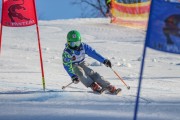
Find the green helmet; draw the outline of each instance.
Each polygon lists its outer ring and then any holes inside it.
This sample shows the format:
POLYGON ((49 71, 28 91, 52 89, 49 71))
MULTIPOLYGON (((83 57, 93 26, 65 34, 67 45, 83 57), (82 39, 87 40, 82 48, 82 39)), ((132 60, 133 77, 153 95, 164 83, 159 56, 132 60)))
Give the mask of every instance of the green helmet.
POLYGON ((79 32, 75 30, 70 31, 67 35, 67 42, 74 42, 81 41, 81 36, 79 32))
POLYGON ((108 5, 111 1, 112 0, 110 0, 105 1, 107 2, 108 5))

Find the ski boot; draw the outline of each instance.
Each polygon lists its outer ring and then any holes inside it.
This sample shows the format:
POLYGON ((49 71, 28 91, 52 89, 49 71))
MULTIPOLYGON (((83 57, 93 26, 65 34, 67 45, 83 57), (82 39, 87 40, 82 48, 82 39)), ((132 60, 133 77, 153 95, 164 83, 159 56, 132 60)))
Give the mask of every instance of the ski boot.
POLYGON ((122 89, 121 88, 117 88, 116 90, 115 86, 111 85, 110 84, 107 88, 107 90, 111 93, 109 94, 113 94, 116 95, 120 93, 122 89))
POLYGON ((101 94, 102 93, 102 89, 97 83, 93 82, 90 87, 94 92, 101 94))

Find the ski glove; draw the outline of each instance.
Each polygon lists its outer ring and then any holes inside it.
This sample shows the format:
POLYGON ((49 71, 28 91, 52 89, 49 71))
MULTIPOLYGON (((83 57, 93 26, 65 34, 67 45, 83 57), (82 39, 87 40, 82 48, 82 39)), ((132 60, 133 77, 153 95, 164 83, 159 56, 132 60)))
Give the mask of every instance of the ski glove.
POLYGON ((74 84, 78 84, 79 82, 78 76, 74 75, 73 77, 72 75, 72 80, 74 84))
POLYGON ((103 63, 104 63, 104 65, 111 68, 112 67, 111 64, 110 60, 106 59, 103 63))

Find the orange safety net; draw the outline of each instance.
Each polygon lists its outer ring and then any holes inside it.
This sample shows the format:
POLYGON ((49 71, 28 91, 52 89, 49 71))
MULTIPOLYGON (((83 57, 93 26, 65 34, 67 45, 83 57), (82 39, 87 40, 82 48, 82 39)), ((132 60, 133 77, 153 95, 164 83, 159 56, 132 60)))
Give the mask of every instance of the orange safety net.
POLYGON ((112 17, 111 22, 117 24, 124 26, 135 28, 144 29, 146 29, 149 15, 150 7, 150 1, 138 3, 119 3, 115 0, 112 0, 111 7, 112 5, 111 9, 112 17))

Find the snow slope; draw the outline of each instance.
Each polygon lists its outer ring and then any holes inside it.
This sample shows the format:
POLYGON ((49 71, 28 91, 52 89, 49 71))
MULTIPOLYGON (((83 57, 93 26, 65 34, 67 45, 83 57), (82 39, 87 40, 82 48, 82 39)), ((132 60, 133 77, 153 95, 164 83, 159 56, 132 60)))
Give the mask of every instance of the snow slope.
MULTIPOLYGON (((46 88, 46 92, 42 91, 40 64, 35 26, 23 28, 13 28, 3 27, 3 42, 2 53, 0 57, 0 120, 85 120, 132 120, 134 109, 137 90, 138 80, 141 62, 141 58, 145 35, 145 31, 127 28, 110 24, 108 19, 72 19, 68 20, 44 21, 39 22, 41 40, 43 55, 45 74, 46 88), (86 88, 80 83, 77 85, 72 85, 64 91, 60 88, 71 82, 70 78, 67 74, 62 65, 62 59, 61 55, 66 41, 66 33, 74 28, 82 33, 82 40, 90 45, 104 56, 110 59, 113 65, 113 69, 118 72, 127 84, 132 87, 129 91, 111 70, 91 58, 87 57, 86 59, 90 66, 113 84, 123 89, 122 96, 116 96, 107 94, 99 95, 92 93, 90 88, 86 88)), ((138 120, 180 120, 180 57, 179 55, 169 54, 148 49, 146 58, 144 75, 141 92, 138 120)))

